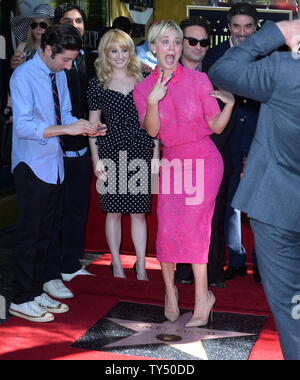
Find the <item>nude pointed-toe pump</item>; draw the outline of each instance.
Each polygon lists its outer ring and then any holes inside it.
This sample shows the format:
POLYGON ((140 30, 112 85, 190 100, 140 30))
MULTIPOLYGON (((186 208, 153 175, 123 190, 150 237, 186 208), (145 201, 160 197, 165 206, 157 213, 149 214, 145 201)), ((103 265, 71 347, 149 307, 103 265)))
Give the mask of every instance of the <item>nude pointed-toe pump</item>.
POLYGON ((175 291, 177 303, 177 308, 176 312, 168 312, 166 309, 166 308, 168 301, 168 296, 166 293, 165 298, 165 313, 164 311, 165 318, 171 322, 175 322, 180 316, 180 311, 178 305, 178 291, 177 287, 175 287, 175 291))
POLYGON ((193 318, 184 326, 187 327, 203 327, 208 325, 213 319, 213 311, 216 300, 216 299, 213 293, 209 291, 209 298, 208 307, 205 314, 206 315, 204 319, 197 318, 193 318))

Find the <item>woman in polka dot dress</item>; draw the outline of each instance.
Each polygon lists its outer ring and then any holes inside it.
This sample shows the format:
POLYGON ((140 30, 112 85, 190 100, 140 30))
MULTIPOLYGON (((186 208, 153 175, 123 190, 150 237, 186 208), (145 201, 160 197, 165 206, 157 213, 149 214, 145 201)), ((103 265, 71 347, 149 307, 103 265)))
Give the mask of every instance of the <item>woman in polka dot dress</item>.
POLYGON ((134 54, 134 43, 128 35, 120 30, 115 29, 106 33, 101 40, 98 51, 99 57, 95 62, 97 77, 91 79, 88 90, 88 99, 91 122, 102 120, 107 129, 106 137, 91 138, 90 142, 94 171, 98 178, 97 189, 100 195, 100 204, 102 211, 107 213, 106 222, 106 236, 112 257, 112 271, 114 276, 120 278, 126 278, 122 265, 119 252, 121 241, 121 215, 127 213, 131 214, 132 236, 137 256, 135 269, 138 280, 148 280, 145 268, 145 259, 147 239, 147 228, 145 214, 150 212, 151 192, 151 163, 153 152, 157 156, 158 148, 154 146, 154 141, 141 127, 133 100, 133 87, 142 80, 143 76, 140 71, 141 64, 134 54))

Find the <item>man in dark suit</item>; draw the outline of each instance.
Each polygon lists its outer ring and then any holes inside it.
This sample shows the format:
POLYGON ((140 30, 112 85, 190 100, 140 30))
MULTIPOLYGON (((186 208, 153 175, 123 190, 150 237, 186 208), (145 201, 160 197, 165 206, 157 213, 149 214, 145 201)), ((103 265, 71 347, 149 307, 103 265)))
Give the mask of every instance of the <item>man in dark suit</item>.
MULTIPOLYGON (((229 144, 233 168, 233 172, 229 179, 227 206, 225 220, 225 229, 226 243, 229 253, 229 266, 225 273, 225 280, 230 280, 238 276, 242 276, 247 275, 246 258, 246 251, 242 244, 241 229, 241 212, 232 207, 231 203, 239 183, 244 161, 247 156, 255 133, 260 105, 260 103, 253 100, 242 97, 236 96, 235 111, 230 121, 235 125, 229 139, 229 144)), ((258 14, 254 6, 246 3, 237 3, 228 11, 228 24, 231 34, 230 39, 209 50, 204 60, 205 64, 210 66, 223 56, 225 52, 234 46, 238 46, 243 41, 256 32, 258 21, 258 14)), ((260 282, 259 272, 257 266, 255 251, 252 254, 254 267, 255 281, 260 282)))
POLYGON ((300 157, 299 153, 300 131, 300 109, 299 105, 300 91, 300 56, 298 51, 300 40, 300 20, 275 23, 267 21, 261 30, 242 44, 228 51, 210 70, 209 74, 212 81, 226 90, 262 102, 257 129, 248 158, 243 177, 233 201, 233 206, 248 214, 255 237, 255 243, 259 267, 266 295, 275 318, 285 360, 300 360, 300 320, 299 316, 300 284, 300 198, 299 194, 300 184, 300 157), (294 52, 275 52, 268 56, 266 55, 285 44, 294 52), (257 61, 258 56, 266 57, 257 61))
MULTIPOLYGON (((78 275, 90 275, 81 265, 80 262, 84 249, 85 226, 89 202, 91 167, 87 136, 62 136, 64 152, 65 180, 56 219, 55 227, 47 267, 47 276, 44 286, 44 290, 54 297, 61 299, 73 298, 72 292, 63 284, 62 280, 69 281, 78 275)), ((86 94, 89 78, 89 62, 87 53, 82 49, 73 63, 71 70, 66 72, 72 107, 72 114, 78 118, 88 120, 88 111, 86 94)), ((85 28, 86 16, 83 10, 74 4, 64 3, 55 8, 54 24, 72 24, 79 32, 83 39, 85 28)))
MULTIPOLYGON (((232 173, 232 168, 231 157, 228 143, 228 139, 233 127, 233 123, 229 123, 224 132, 220 135, 215 134, 211 137, 221 154, 224 162, 224 175, 223 179, 216 202, 216 206, 212 223, 212 232, 209 256, 208 273, 208 277, 209 285, 222 288, 225 286, 224 281, 225 249, 225 242, 224 225, 228 183, 229 183, 229 177, 232 173)), ((194 70, 208 72, 208 66, 202 61, 207 53, 209 45, 211 30, 210 24, 206 20, 196 17, 183 20, 180 26, 184 33, 183 53, 180 61, 182 65, 194 70)), ((176 282, 189 284, 193 282, 193 272, 190 264, 177 264, 176 275, 176 282)), ((220 101, 221 108, 223 106, 220 101)))

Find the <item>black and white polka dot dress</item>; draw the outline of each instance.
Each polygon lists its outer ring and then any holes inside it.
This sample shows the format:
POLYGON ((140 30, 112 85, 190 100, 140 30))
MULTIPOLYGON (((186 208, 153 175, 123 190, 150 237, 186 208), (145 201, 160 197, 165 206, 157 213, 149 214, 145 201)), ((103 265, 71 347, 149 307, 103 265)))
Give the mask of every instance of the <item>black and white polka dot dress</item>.
POLYGON ((140 126, 137 112, 133 100, 133 91, 126 95, 114 90, 104 89, 103 84, 96 77, 90 80, 87 97, 90 111, 102 110, 103 122, 107 125, 108 129, 106 136, 97 138, 97 141, 99 158, 104 161, 107 173, 108 179, 107 183, 101 182, 100 201, 101 211, 109 213, 146 213, 150 212, 151 193, 151 161, 153 153, 154 141, 140 126))

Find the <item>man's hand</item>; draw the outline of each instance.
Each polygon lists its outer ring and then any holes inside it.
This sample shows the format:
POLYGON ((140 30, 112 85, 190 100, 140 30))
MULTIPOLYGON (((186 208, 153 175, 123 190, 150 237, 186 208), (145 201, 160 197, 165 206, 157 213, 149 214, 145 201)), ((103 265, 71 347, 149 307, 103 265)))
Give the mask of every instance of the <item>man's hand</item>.
POLYGON ((100 121, 91 123, 96 129, 96 134, 88 136, 93 137, 105 136, 107 132, 107 128, 108 129, 106 125, 101 123, 100 121))
POLYGON ((13 54, 13 55, 10 62, 11 68, 13 70, 17 67, 25 62, 25 56, 24 52, 18 51, 13 54))
MULTIPOLYGON (((93 137, 102 136, 106 134, 106 129, 99 130, 99 122, 93 123, 86 120, 81 119, 69 125, 56 125, 50 126, 44 130, 43 138, 48 138, 65 135, 69 135, 74 136, 81 135, 93 137)), ((101 129, 104 126, 102 125, 101 129)))
POLYGON ((72 124, 66 126, 66 132, 65 134, 73 136, 76 136, 81 134, 87 136, 87 135, 91 136, 95 136, 97 132, 97 127, 88 121, 81 119, 76 122, 72 124))
POLYGON ((279 22, 276 24, 285 38, 286 45, 290 48, 293 53, 298 53, 299 49, 300 39, 300 20, 296 19, 298 20, 288 21, 283 21, 279 22))

